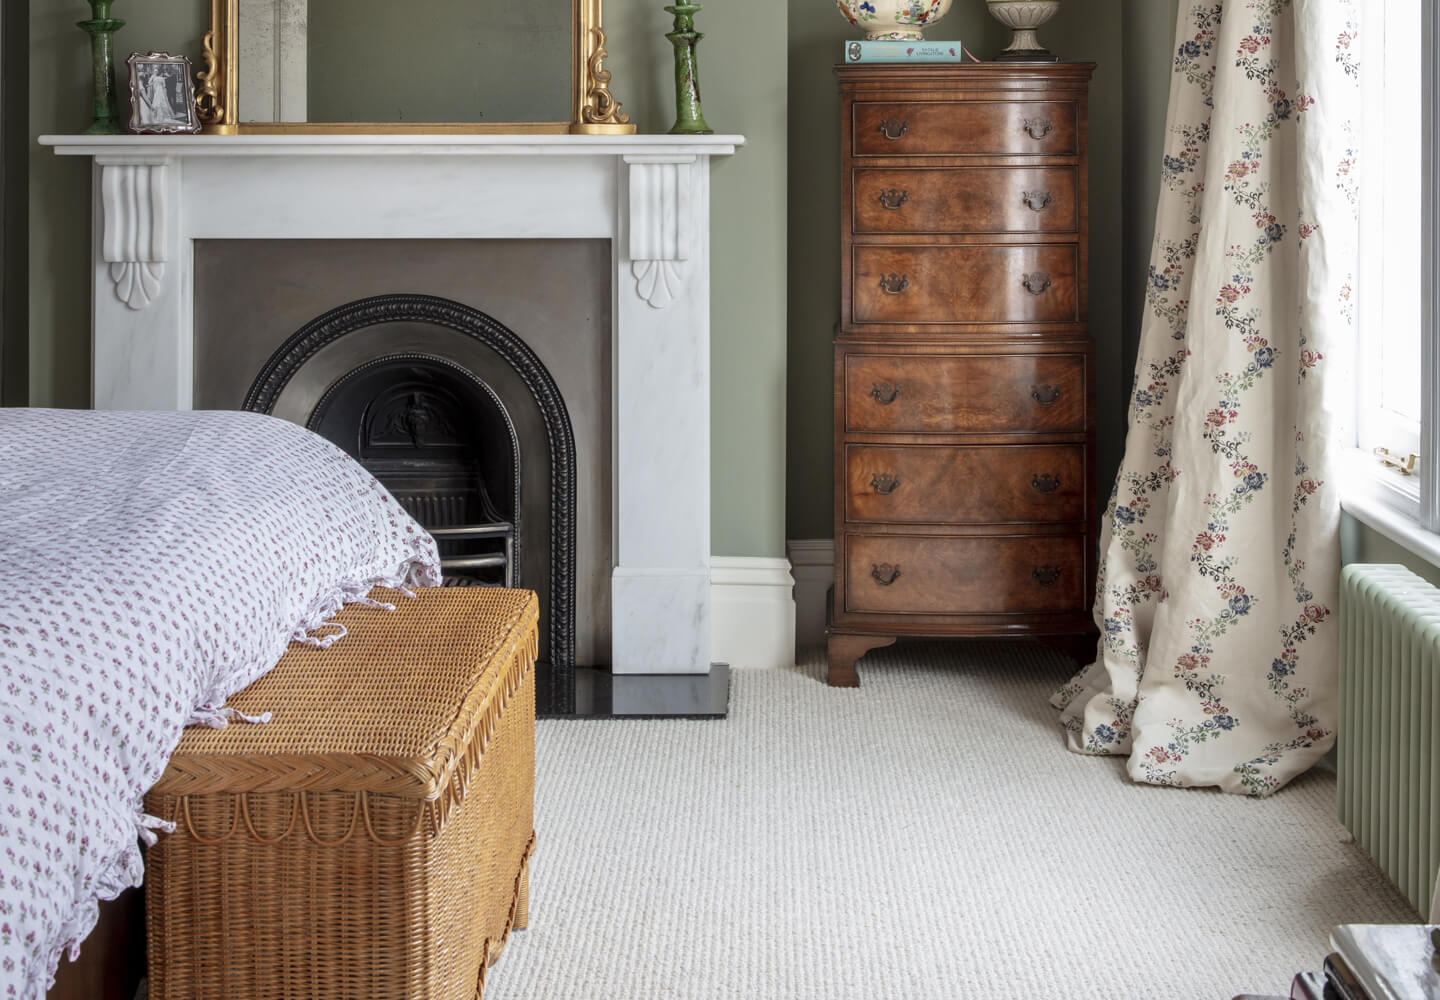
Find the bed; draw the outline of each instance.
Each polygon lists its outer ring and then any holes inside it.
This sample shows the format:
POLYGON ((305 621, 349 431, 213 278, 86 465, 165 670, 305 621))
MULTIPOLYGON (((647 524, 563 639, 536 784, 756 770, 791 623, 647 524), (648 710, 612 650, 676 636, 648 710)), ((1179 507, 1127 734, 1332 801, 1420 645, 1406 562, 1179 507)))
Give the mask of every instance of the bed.
MULTIPOLYGON (((144 793, 159 777, 185 726, 263 725, 263 716, 240 716, 225 700, 272 667, 292 641, 326 647, 343 638, 343 629, 325 624, 344 604, 369 603, 372 588, 439 585, 435 543, 358 463, 307 430, 262 415, 238 412, 112 412, 0 408, 0 786, 0 996, 37 1000, 47 994, 62 954, 77 957, 96 922, 100 904, 143 882, 142 842, 151 842, 166 826, 140 808, 144 793)), ((124 958, 131 932, 121 922, 103 932, 124 958)), ((116 959, 107 948, 99 975, 116 959)))

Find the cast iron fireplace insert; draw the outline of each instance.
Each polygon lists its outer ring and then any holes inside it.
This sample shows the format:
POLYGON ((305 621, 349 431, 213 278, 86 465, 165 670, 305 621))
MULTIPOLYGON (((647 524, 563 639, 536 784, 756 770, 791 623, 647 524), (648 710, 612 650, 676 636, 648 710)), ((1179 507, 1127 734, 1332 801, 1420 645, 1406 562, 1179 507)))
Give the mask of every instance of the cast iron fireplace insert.
POLYGON ((242 408, 270 414, 285 388, 316 376, 307 365, 323 350, 345 352, 347 335, 378 326, 405 326, 412 349, 393 353, 362 349, 343 357, 344 374, 327 380, 305 424, 359 460, 437 540, 446 585, 509 585, 536 590, 541 599, 541 648, 537 674, 537 713, 570 714, 575 706, 575 446, 568 412, 554 379, 531 349, 513 332, 485 313, 449 299, 393 293, 346 303, 307 322, 275 351, 252 383, 242 408), (445 345, 458 335, 483 344, 485 364, 461 364, 445 353, 445 345), (413 349, 417 334, 427 347, 413 349))

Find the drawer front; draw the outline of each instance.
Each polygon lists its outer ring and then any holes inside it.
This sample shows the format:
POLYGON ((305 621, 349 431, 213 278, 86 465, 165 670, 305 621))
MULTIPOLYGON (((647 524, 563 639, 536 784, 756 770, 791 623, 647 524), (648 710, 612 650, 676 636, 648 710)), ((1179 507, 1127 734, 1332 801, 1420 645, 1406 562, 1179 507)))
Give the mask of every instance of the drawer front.
POLYGON ((1079 231, 1075 167, 986 167, 949 169, 883 168, 862 168, 854 170, 854 204, 853 231, 858 234, 993 233, 1063 233, 1079 231))
POLYGON ((847 535, 845 563, 846 611, 857 613, 926 614, 1045 613, 1084 610, 1085 586, 1084 536, 946 537, 847 535))
POLYGON ((853 151, 858 156, 889 156, 967 154, 979 155, 1074 154, 1077 149, 1076 104, 1063 101, 1033 101, 901 102, 855 102, 852 113, 853 151))
POLYGON ((1085 355, 942 356, 846 354, 845 358, 845 430, 854 433, 1063 433, 1087 430, 1085 355))
POLYGON ((847 520, 860 522, 925 523, 1071 522, 1085 519, 1084 445, 1035 445, 963 447, 918 445, 906 446, 851 445, 847 447, 847 520))
POLYGON ((852 248, 852 314, 854 323, 937 324, 1065 323, 1079 321, 1076 280, 1078 243, 1058 244, 902 247, 886 246, 856 246, 852 248))

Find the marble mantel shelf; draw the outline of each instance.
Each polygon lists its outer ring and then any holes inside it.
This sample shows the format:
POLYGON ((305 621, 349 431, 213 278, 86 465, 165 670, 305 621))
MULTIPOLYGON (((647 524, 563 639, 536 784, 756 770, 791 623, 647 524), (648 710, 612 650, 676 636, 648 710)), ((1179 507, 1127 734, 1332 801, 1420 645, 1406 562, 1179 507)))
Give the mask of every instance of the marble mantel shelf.
POLYGON ((94 406, 104 409, 188 409, 194 400, 195 245, 205 240, 605 239, 611 244, 612 482, 611 662, 616 673, 706 674, 710 667, 710 162, 736 152, 744 136, 399 135, 57 136, 40 137, 57 154, 92 158, 92 381, 94 406))
POLYGON ((40 136, 40 145, 54 146, 57 154, 94 156, 133 155, 180 157, 247 156, 382 156, 388 155, 507 156, 578 156, 617 155, 621 156, 730 155, 746 141, 742 135, 675 136, 667 135, 523 135, 511 134, 471 135, 394 133, 390 134, 287 135, 267 134, 222 136, 52 135, 40 136))
MULTIPOLYGON (((286 184, 315 198, 358 195, 371 210, 356 217, 385 223, 381 231, 355 229, 330 235, 372 238, 394 234, 377 187, 385 188, 390 201, 415 203, 423 187, 447 191, 446 198, 428 198, 431 211, 448 211, 459 197, 488 207, 491 227, 429 235, 482 236, 535 235, 535 221, 517 217, 563 206, 576 225, 591 228, 562 235, 628 235, 631 268, 638 291, 653 308, 669 307, 682 288, 695 234, 708 232, 708 216, 695 226, 692 207, 709 199, 699 191, 709 173, 693 169, 715 156, 730 156, 745 141, 743 136, 440 135, 395 133, 345 135, 131 136, 46 135, 39 140, 60 155, 91 156, 97 168, 97 205, 103 230, 101 249, 117 295, 130 309, 144 310, 158 294, 172 250, 167 223, 177 215, 182 188, 176 177, 188 161, 194 169, 210 165, 210 185, 203 180, 189 187, 203 188, 233 204, 271 204, 262 190, 246 192, 246 184, 268 188, 286 184), (628 185, 626 233, 598 231, 587 215, 620 200, 609 191, 607 158, 623 168, 628 185), (531 195, 531 206, 516 198, 531 195)), ((303 232, 257 232, 257 236, 303 236, 303 232)), ((224 205, 211 205, 209 216, 224 216, 224 205)))

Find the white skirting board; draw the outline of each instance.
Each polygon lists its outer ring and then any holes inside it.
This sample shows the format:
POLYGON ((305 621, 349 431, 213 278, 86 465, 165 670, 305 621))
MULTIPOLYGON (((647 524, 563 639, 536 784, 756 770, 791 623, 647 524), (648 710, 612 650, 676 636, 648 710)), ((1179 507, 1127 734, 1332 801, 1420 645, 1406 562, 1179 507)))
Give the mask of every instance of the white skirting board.
POLYGON ((795 582, 796 641, 799 647, 812 646, 824 642, 827 613, 827 594, 834 581, 834 547, 832 539, 804 539, 787 541, 787 549, 795 582))
POLYGON ((731 557, 711 556, 711 591, 712 661, 730 664, 731 668, 774 668, 790 666, 795 662, 796 609, 793 593, 795 586, 788 559, 764 557, 731 557))

